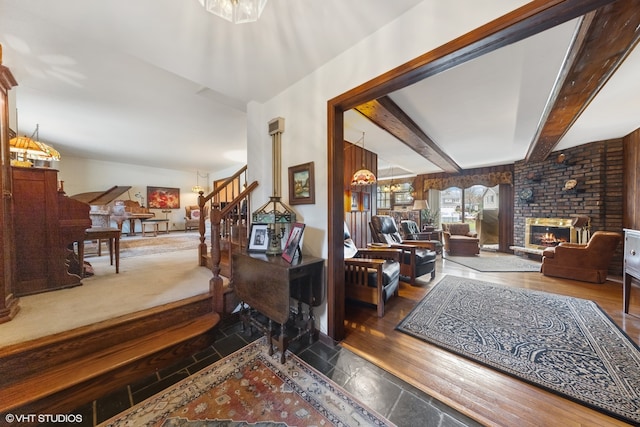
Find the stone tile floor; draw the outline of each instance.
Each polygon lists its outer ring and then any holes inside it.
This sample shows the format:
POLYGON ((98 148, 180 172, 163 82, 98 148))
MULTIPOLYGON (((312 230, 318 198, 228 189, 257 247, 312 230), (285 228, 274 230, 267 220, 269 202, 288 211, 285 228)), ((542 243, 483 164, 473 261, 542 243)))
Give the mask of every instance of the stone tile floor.
MULTIPOLYGON (((351 352, 338 345, 333 347, 317 341, 309 345, 308 341, 304 339, 290 345, 290 350, 318 370, 330 378, 364 403, 400 427, 409 426, 447 427, 480 426, 478 423, 461 414, 351 352)), ((218 327, 214 345, 148 377, 81 407, 71 413, 82 415, 83 423, 73 423, 74 426, 93 426, 108 419, 243 347, 260 337, 259 333, 250 334, 244 331, 241 323, 236 319, 226 320, 218 327)))

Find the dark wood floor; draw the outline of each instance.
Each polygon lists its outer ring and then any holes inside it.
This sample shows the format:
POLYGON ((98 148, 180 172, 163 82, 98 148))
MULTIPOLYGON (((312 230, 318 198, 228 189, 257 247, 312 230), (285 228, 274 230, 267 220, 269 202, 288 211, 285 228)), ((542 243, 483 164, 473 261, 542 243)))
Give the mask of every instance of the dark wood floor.
MULTIPOLYGON (((482 273, 439 258, 436 278, 427 286, 417 287, 401 284, 400 295, 388 302, 385 316, 381 319, 376 316, 375 309, 348 305, 345 323, 347 334, 341 344, 365 358, 439 400, 483 424, 490 426, 549 426, 553 425, 572 426, 619 426, 627 424, 596 411, 463 358, 395 330, 396 326, 444 275, 451 275, 474 278, 495 283, 550 292, 593 300, 638 344, 640 340, 640 289, 636 287, 632 290, 630 314, 624 315, 622 308, 622 285, 620 277, 615 277, 601 285, 547 277, 539 273, 482 273)), ((493 256, 484 251, 481 256, 493 256)))

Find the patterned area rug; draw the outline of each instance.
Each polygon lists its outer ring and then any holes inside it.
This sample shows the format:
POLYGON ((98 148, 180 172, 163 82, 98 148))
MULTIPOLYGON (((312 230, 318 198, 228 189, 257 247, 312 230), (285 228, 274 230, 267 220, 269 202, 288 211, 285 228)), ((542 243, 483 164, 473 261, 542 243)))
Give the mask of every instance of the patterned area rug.
MULTIPOLYGON (((127 258, 144 255, 177 251, 177 250, 196 249, 200 242, 199 234, 194 233, 184 234, 181 233, 176 235, 159 235, 156 237, 149 237, 133 239, 121 238, 120 247, 120 258, 127 258)), ((208 239, 206 244, 210 245, 208 239)), ((105 252, 103 248, 103 255, 105 252)), ((108 255, 108 248, 106 251, 108 255)))
POLYGON ((541 264, 538 262, 518 256, 505 254, 506 255, 485 256, 481 255, 468 257, 462 256, 445 256, 445 261, 451 261, 482 272, 539 272, 541 264))
POLYGON ((241 426, 253 425, 266 426, 382 426, 393 425, 387 420, 366 407, 337 385, 288 351, 286 364, 279 363, 279 352, 268 357, 264 337, 216 363, 101 425, 106 426, 204 426, 208 425, 241 426))
POLYGON ((502 286, 466 278, 447 276, 441 280, 396 328, 401 331, 551 391, 635 425, 640 424, 640 349, 610 319, 593 301, 568 297, 537 291, 502 286))

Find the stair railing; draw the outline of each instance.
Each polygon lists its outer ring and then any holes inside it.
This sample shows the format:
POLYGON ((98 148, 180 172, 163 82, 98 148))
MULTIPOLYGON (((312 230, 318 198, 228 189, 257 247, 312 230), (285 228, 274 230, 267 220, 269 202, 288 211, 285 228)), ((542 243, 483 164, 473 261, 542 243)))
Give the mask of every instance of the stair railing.
POLYGON ((201 216, 199 225, 200 241, 198 254, 200 266, 207 266, 209 262, 213 274, 210 280, 210 291, 213 297, 214 311, 224 314, 227 310, 224 303, 226 294, 229 290, 223 286, 224 281, 221 276, 222 243, 225 242, 229 264, 229 277, 233 271, 232 256, 234 249, 239 250, 246 248, 250 221, 248 216, 251 212, 250 197, 252 192, 258 185, 257 180, 247 185, 246 175, 247 165, 220 184, 206 197, 202 191, 198 198, 198 204, 202 212, 207 202, 210 202, 211 206, 209 218, 211 226, 211 259, 207 258, 207 246, 205 240, 206 220, 201 216), (239 182, 244 182, 242 191, 239 191, 239 182))

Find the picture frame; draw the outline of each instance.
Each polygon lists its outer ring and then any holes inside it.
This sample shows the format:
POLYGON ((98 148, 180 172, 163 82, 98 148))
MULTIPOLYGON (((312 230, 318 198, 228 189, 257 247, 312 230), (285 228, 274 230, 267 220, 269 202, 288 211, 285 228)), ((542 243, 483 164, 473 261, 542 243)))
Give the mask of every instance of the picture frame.
POLYGON ((371 209, 371 194, 367 192, 362 192, 362 210, 365 211, 370 211, 371 209))
POLYGON ((288 167, 289 195, 289 205, 311 204, 315 204, 314 162, 310 162, 299 165, 288 167))
POLYGON ((359 201, 360 195, 362 193, 353 191, 351 193, 351 198, 350 211, 357 211, 359 210, 359 206, 360 200, 359 201))
POLYGON ((248 246, 247 248, 248 252, 263 253, 267 250, 269 245, 269 241, 268 224, 264 223, 252 223, 251 226, 250 236, 248 242, 248 246))
POLYGON ((298 253, 301 255, 301 248, 299 248, 300 243, 304 232, 305 224, 303 223, 294 223, 292 227, 282 254, 282 258, 286 260, 287 262, 292 263, 298 253))
POLYGON ((148 208, 157 209, 180 209, 180 189, 178 188, 147 186, 147 198, 148 208))

